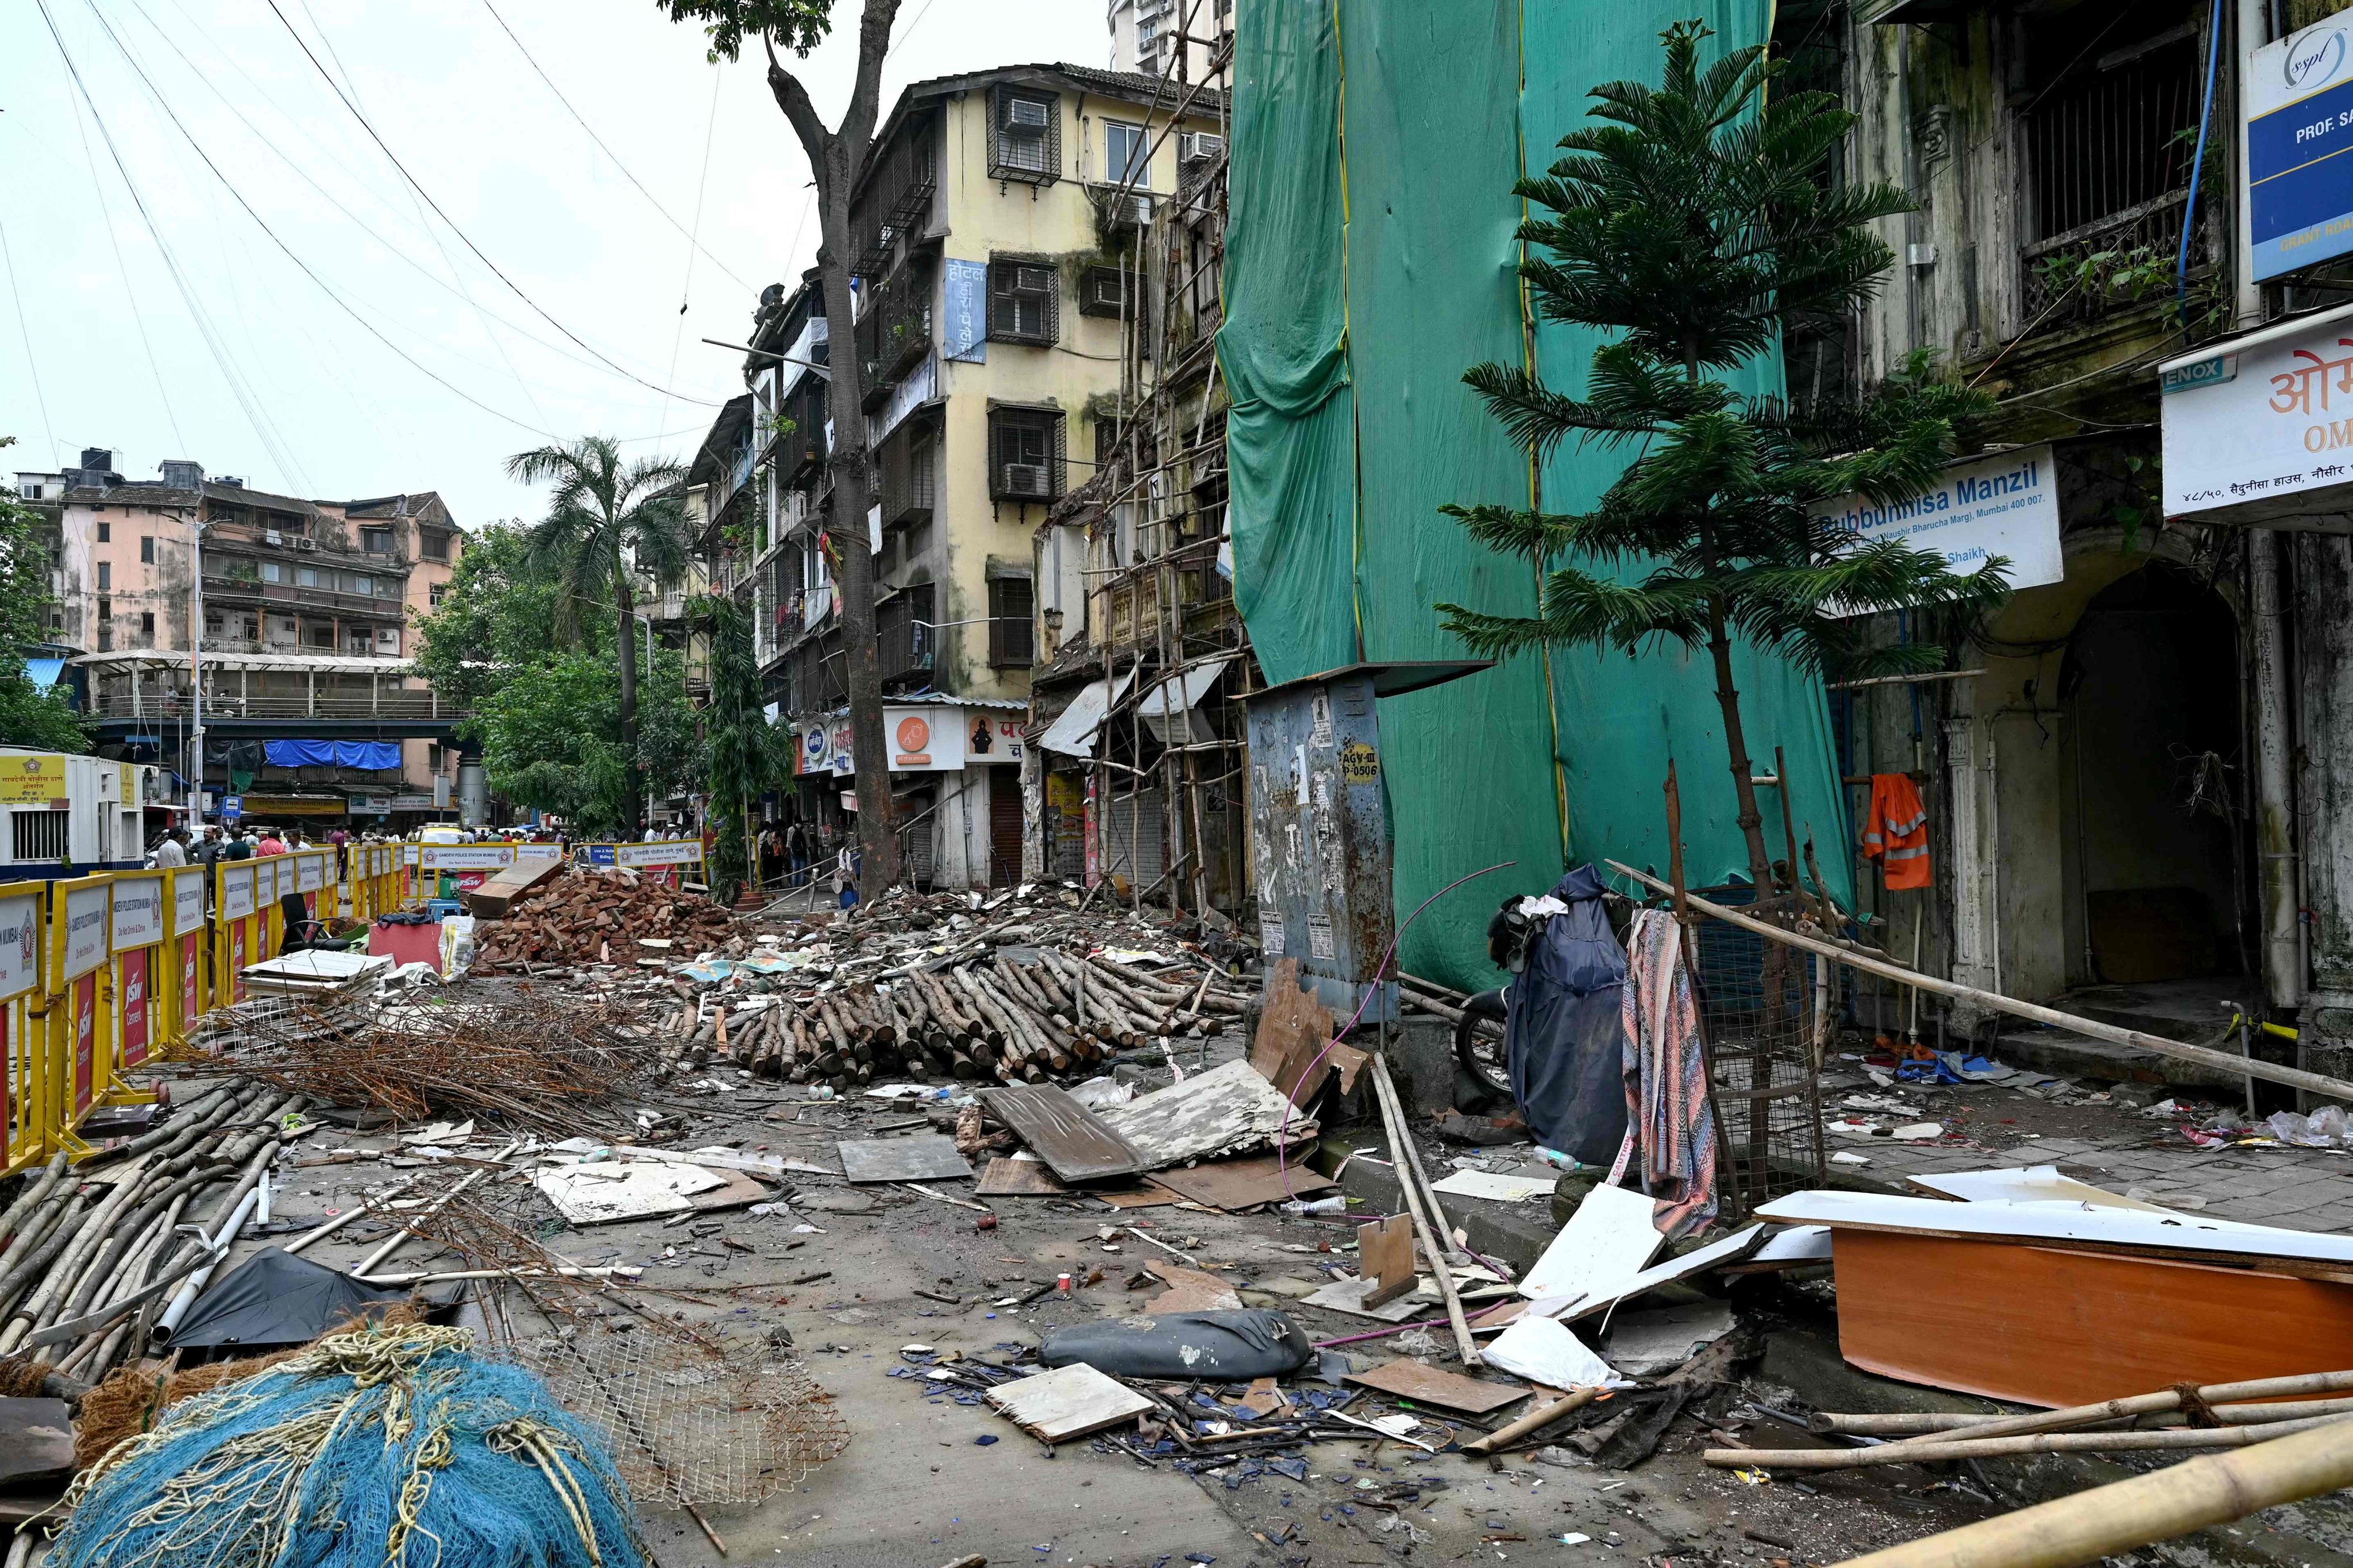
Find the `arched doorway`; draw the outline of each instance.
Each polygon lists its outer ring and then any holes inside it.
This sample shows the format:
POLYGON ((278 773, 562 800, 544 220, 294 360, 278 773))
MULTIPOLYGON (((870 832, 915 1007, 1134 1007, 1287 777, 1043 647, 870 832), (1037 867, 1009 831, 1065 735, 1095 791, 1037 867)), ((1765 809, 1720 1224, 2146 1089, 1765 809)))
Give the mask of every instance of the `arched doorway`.
POLYGON ((2242 968, 2243 889, 2239 838, 2244 759, 2238 641, 2232 608, 2200 574, 2158 559, 2118 579, 2090 599, 2066 644, 2058 679, 2066 795, 2062 803, 2071 974, 2077 984, 2139 984, 2236 972, 2242 968))

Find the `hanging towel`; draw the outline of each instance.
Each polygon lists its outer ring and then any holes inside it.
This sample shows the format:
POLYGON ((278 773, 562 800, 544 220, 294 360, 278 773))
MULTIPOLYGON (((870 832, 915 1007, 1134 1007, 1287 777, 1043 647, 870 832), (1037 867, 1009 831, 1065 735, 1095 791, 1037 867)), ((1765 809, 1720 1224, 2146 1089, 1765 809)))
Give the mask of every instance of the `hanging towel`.
POLYGON ((1628 1146, 1640 1153, 1639 1172, 1643 1188, 1654 1200, 1654 1226, 1671 1239, 1699 1231, 1715 1217, 1716 1131, 1707 1093, 1706 1070, 1691 978, 1685 967, 1680 931, 1672 916, 1662 910, 1638 910, 1626 941, 1627 979, 1621 990, 1622 1078, 1628 1113, 1628 1146))
POLYGON ((1926 814, 1917 788, 1908 775, 1901 773, 1873 774, 1870 810, 1862 841, 1864 857, 1882 859, 1885 887, 1891 889, 1926 889, 1931 885, 1932 876, 1926 814))

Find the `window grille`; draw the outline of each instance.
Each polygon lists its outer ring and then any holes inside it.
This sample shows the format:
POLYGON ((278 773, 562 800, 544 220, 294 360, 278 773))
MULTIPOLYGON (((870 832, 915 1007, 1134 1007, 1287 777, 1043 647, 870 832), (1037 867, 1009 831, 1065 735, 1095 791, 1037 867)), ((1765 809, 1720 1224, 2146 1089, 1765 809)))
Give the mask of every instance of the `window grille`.
POLYGON ((991 341, 1049 346, 1058 340, 1059 294, 1055 268, 1047 264, 1003 260, 989 264, 990 302, 988 336, 991 341))
POLYGON ((1060 175, 1060 120, 1058 95, 1002 86, 994 90, 989 153, 990 174, 993 178, 1043 184, 1055 182, 1060 175))

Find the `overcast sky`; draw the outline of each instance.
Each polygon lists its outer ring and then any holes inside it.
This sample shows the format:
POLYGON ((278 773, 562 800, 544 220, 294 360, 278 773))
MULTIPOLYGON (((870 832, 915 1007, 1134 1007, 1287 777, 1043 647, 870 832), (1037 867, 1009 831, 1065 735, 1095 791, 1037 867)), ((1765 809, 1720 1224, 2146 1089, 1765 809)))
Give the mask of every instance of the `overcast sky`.
MULTIPOLYGON (((153 479, 162 459, 185 457, 263 489, 328 500, 436 489, 467 526, 535 512, 536 497, 504 478, 504 457, 553 437, 598 432, 628 439, 629 453, 690 457, 719 402, 740 391, 739 357, 700 341, 743 342, 761 285, 797 279, 816 250, 807 165, 754 62, 710 66, 699 29, 667 22, 651 0, 19 0, 0 7, 0 203, 12 297, 0 298, 0 436, 17 436, 0 469, 70 467, 84 447, 111 447, 127 477, 153 479), (336 87, 383 139, 377 146, 336 87)), ((882 102, 911 80, 1022 60, 1108 63, 1104 0, 904 0, 882 102)), ((828 121, 846 101, 854 39, 845 29, 803 65, 828 121)))

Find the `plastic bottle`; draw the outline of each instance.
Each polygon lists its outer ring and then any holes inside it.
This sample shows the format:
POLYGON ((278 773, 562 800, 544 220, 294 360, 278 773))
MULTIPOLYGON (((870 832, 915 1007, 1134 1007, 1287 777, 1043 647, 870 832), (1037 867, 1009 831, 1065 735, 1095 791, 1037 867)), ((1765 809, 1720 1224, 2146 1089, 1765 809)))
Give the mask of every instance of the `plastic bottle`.
POLYGON ((1310 1201, 1293 1199, 1280 1205, 1282 1213, 1294 1215, 1344 1215, 1346 1211, 1347 1199, 1342 1195, 1310 1201))
POLYGON ((1535 1158, 1541 1162, 1565 1171, 1572 1173, 1600 1168, 1597 1166, 1589 1166, 1573 1157, 1559 1152, 1539 1146, 1535 1149, 1535 1158))

